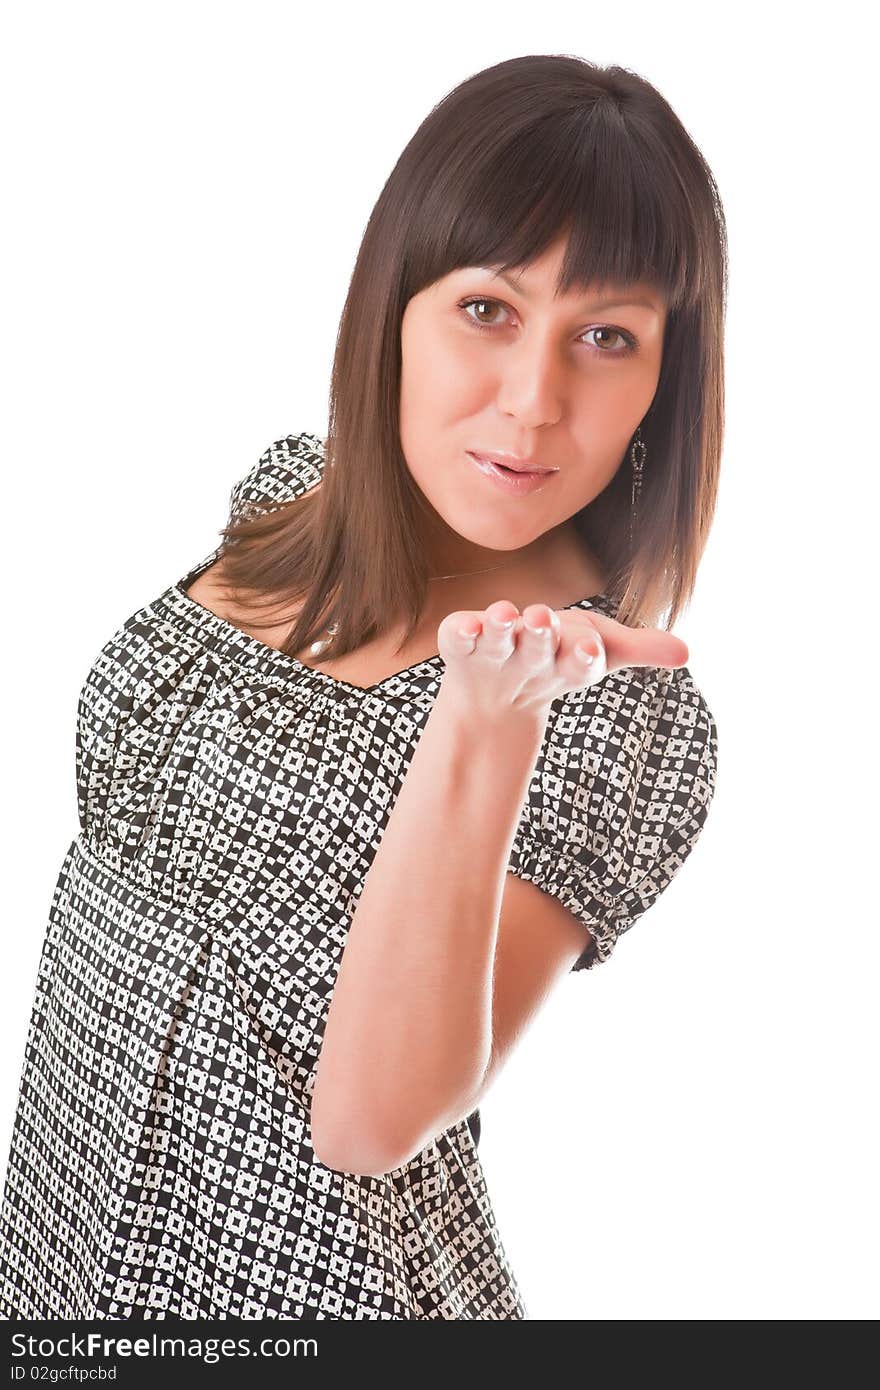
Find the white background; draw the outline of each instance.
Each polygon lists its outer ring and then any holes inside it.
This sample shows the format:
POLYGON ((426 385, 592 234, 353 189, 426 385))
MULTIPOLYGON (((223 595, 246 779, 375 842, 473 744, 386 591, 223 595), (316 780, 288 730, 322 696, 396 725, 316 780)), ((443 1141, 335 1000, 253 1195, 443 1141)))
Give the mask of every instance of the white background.
POLYGON ((446 5, 418 19, 409 5, 313 6, 261 3, 45 4, 7 7, 2 47, 3 187, 2 445, 4 470, 3 931, 0 1161, 5 1166, 39 953, 56 872, 77 826, 74 775, 75 705, 90 664, 112 631, 214 548, 232 487, 271 441, 291 432, 325 433, 327 388, 337 323, 363 227, 395 159, 431 106, 468 74, 516 54, 565 52, 634 69, 660 88, 710 161, 730 225, 731 280, 727 346, 728 419, 719 510, 693 603, 676 627, 719 728, 719 785, 706 830, 683 872, 605 964, 561 983, 484 1103, 481 1153, 503 1238, 534 1320, 876 1318, 876 715, 876 274, 874 73, 867 70, 866 9, 836 3, 820 26, 801 5, 624 4, 446 5))

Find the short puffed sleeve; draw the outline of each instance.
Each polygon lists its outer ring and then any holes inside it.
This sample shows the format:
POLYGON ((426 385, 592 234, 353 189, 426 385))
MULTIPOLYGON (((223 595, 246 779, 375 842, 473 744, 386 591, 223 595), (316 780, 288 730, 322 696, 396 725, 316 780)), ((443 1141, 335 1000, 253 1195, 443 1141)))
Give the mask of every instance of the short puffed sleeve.
POLYGON ((270 444, 255 464, 232 488, 229 501, 229 525, 248 517, 265 513, 306 493, 321 481, 324 463, 324 445, 320 437, 309 433, 289 435, 270 444))
POLYGON ((628 667, 612 672, 588 689, 568 693, 554 704, 508 861, 510 871, 556 897, 590 932, 588 944, 570 969, 586 969, 608 960, 620 936, 648 910, 680 870, 702 831, 714 793, 717 773, 717 729, 713 715, 687 668, 628 667))

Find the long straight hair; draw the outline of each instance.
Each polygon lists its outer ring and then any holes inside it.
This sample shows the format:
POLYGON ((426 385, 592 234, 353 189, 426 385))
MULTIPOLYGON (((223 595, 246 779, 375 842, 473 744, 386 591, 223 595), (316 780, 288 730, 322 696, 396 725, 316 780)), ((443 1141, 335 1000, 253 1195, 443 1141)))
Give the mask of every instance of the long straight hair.
POLYGON ((504 270, 524 268, 562 234, 567 246, 556 290, 648 281, 663 294, 667 313, 658 390, 640 425, 647 455, 630 544, 632 466, 629 445, 609 485, 574 516, 574 526, 602 563, 618 621, 635 626, 672 626, 690 599, 715 508, 724 419, 723 342, 727 292, 727 238, 722 204, 708 165, 665 98, 644 78, 620 66, 601 67, 569 55, 533 55, 503 61, 464 80, 434 107, 404 149, 379 196, 364 232, 341 317, 332 371, 324 470, 318 487, 283 506, 232 521, 222 532, 220 571, 229 594, 254 609, 300 604, 282 651, 294 655, 336 622, 332 656, 343 655, 403 621, 408 642, 425 606, 429 578, 421 540, 425 500, 410 473, 400 444, 401 319, 410 297, 461 266, 489 264, 504 270))

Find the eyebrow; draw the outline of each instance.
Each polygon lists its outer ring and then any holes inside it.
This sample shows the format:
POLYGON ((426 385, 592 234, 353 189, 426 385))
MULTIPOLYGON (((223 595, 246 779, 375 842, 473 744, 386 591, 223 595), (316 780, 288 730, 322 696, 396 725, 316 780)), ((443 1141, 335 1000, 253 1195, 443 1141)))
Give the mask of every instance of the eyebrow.
MULTIPOLYGON (((617 294, 610 294, 592 301, 590 307, 597 310, 622 307, 635 306, 647 308, 655 313, 660 313, 655 302, 643 296, 629 296, 621 299, 617 294)), ((493 271, 490 267, 478 266, 477 269, 495 278, 502 280, 510 289, 528 299, 532 297, 531 293, 502 271, 493 271)))

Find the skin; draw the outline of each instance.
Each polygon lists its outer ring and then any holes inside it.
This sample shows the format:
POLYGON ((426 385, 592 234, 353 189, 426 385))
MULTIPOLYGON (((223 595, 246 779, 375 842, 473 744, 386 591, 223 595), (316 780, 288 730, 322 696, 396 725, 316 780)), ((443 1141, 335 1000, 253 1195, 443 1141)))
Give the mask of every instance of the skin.
MULTIPOLYGON (((327 1167, 380 1176, 411 1160, 434 1137, 476 1109, 530 1021, 589 941, 582 923, 549 893, 507 871, 511 849, 554 699, 626 665, 683 666, 689 654, 681 639, 655 629, 631 629, 595 611, 556 611, 603 588, 599 566, 572 531, 571 518, 611 480, 657 388, 666 310, 660 303, 595 311, 581 295, 554 300, 552 286, 563 247, 556 245, 522 278, 529 295, 501 293, 486 270, 459 269, 412 298, 402 325, 401 437, 407 465, 431 507, 424 543, 435 576, 499 566, 495 571, 431 584, 424 630, 445 659, 440 686, 349 925, 324 1032, 311 1109, 313 1151, 327 1167), (463 455, 467 449, 506 449, 561 470, 528 497, 504 493, 481 476, 463 455), (584 332, 607 325, 632 331, 641 346, 632 356, 606 359, 584 347, 584 332), (482 293, 504 302, 487 316, 503 326, 484 334, 466 324, 458 301, 482 293)), ((620 346, 613 333, 594 337, 620 346)))
POLYGON ((554 289, 566 245, 561 236, 526 269, 508 274, 516 289, 486 267, 458 268, 409 299, 402 321, 401 440, 408 469, 430 506, 424 541, 433 575, 465 574, 431 584, 424 620, 447 664, 446 674, 472 710, 483 694, 496 711, 499 692, 472 678, 474 669, 513 656, 526 623, 549 630, 540 672, 527 680, 523 660, 506 672, 503 698, 518 708, 546 705, 571 686, 625 664, 684 665, 689 654, 682 640, 654 630, 631 630, 598 613, 555 611, 603 588, 602 566, 575 531, 571 518, 604 490, 622 463, 632 437, 652 402, 659 379, 667 311, 663 296, 646 281, 627 286, 595 286, 556 297, 554 289), (465 451, 503 449, 558 469, 540 489, 523 496, 503 493, 471 464, 465 451), (591 669, 578 662, 574 649, 580 635, 598 658, 591 669), (625 353, 629 334, 637 350, 625 353))
MULTIPOLYGON (((539 1009, 589 942, 585 926, 554 897, 508 871, 511 848, 554 700, 625 665, 675 667, 688 661, 688 648, 679 638, 655 629, 630 629, 595 610, 556 611, 606 587, 601 566, 575 532, 570 519, 610 482, 657 390, 666 308, 648 285, 630 286, 623 300, 642 290, 652 303, 597 309, 595 293, 552 296, 563 245, 557 243, 523 272, 517 293, 493 279, 491 269, 459 268, 409 300, 402 322, 401 438, 407 465, 428 504, 424 542, 433 582, 418 633, 402 653, 395 629, 339 660, 311 662, 355 685, 371 685, 406 663, 439 651, 445 660, 440 687, 396 799, 349 926, 328 1013, 310 1107, 311 1140, 317 1160, 338 1170, 379 1177, 409 1161, 434 1137, 475 1110, 539 1009), (560 468, 546 485, 527 496, 506 495, 482 477, 464 455, 467 449, 504 449, 560 468), (631 332, 639 343, 633 356, 607 356, 623 346, 613 329, 631 332), (461 299, 483 295, 501 305, 460 309, 461 299), (483 334, 466 321, 476 313, 494 326, 483 334), (593 661, 577 657, 579 642, 593 661)), ((196 600, 233 622, 207 573, 189 591, 196 600)), ((273 632, 255 634, 270 645, 281 645, 289 630, 290 616, 273 632)))

